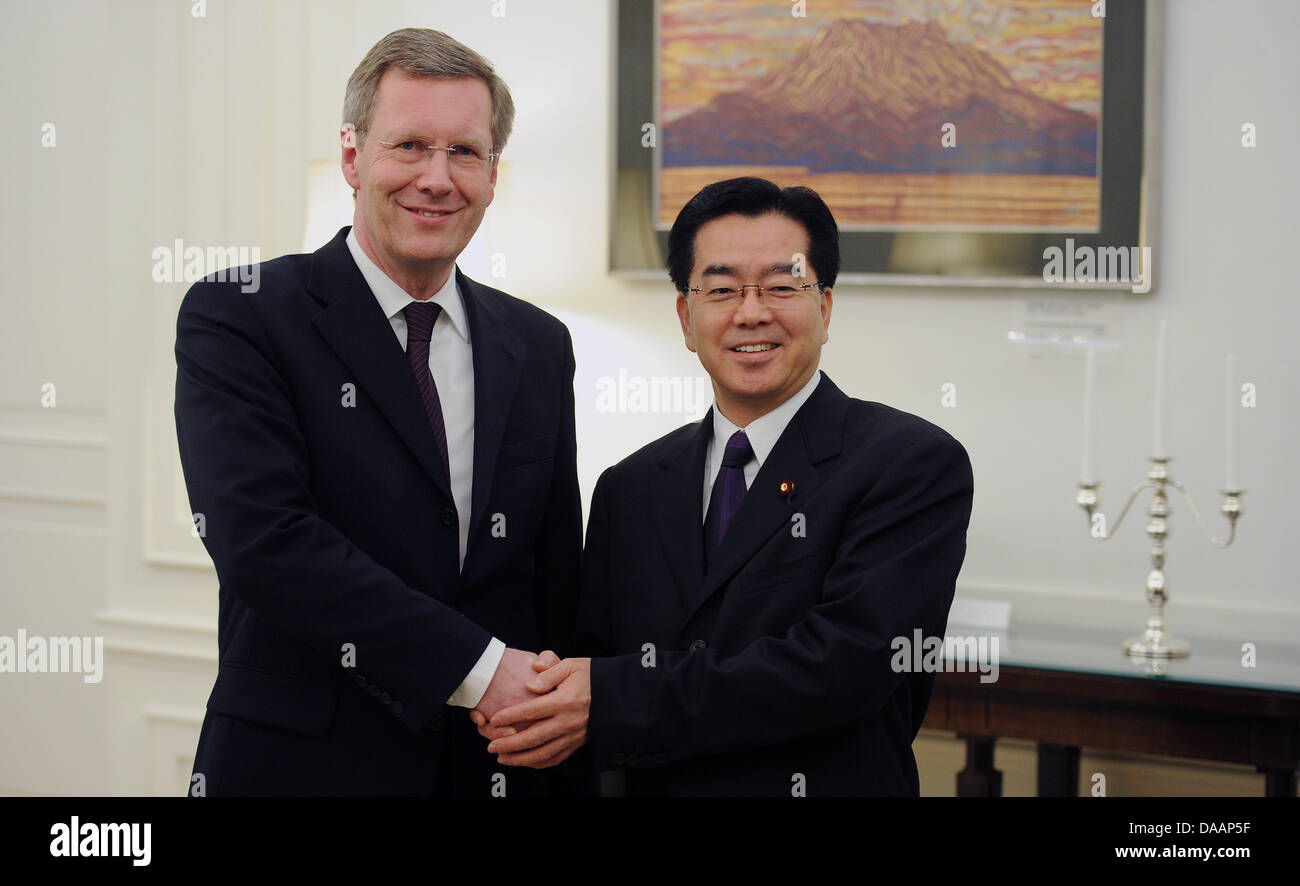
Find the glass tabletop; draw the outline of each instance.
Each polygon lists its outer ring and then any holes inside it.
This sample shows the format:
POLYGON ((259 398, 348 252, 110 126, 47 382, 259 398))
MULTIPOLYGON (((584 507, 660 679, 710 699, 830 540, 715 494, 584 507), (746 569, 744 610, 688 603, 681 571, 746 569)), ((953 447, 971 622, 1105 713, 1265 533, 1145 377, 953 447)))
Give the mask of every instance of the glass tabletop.
MULTIPOLYGON (((997 598, 1012 603, 1009 631, 1001 631, 948 624, 948 644, 957 638, 973 650, 972 639, 980 639, 980 672, 989 674, 988 657, 996 647, 998 667, 1013 667, 1217 685, 1241 688, 1300 693, 1300 616, 1281 614, 1184 607, 1166 612, 1166 628, 1178 639, 1191 643, 1191 653, 1187 658, 1153 661, 1127 657, 1123 650, 1125 641, 1138 637, 1145 625, 1144 607, 1104 600, 1052 600, 1044 595, 1017 594, 997 598)), ((953 649, 946 644, 943 656, 949 669, 954 661, 953 649)), ((966 652, 967 670, 975 670, 972 656, 966 652)))
POLYGON ((1137 628, 1124 632, 1109 628, 1068 626, 1037 623, 1018 624, 1014 623, 1005 644, 1000 644, 1000 665, 1185 682, 1300 693, 1300 649, 1297 644, 1249 637, 1246 632, 1196 635, 1185 632, 1176 636, 1191 644, 1191 654, 1185 658, 1154 661, 1132 658, 1123 653, 1123 642, 1138 635, 1137 628), (1250 649, 1242 651, 1245 644, 1253 645, 1253 658, 1250 649))

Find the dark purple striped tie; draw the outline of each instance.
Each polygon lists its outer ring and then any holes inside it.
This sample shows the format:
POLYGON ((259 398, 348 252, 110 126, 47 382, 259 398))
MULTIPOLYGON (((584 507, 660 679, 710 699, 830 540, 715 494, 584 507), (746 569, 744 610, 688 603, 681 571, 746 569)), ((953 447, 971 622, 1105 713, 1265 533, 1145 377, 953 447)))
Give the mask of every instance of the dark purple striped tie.
POLYGON ((437 388, 429 368, 429 353, 432 330, 441 309, 438 304, 429 301, 409 304, 404 310, 407 327, 407 356, 431 426, 444 469, 450 479, 446 434, 437 388))
POLYGON ((722 457, 721 466, 711 492, 709 506, 705 521, 706 557, 714 553, 720 545, 729 525, 739 508, 747 489, 744 476, 744 467, 754 455, 752 448, 744 431, 737 431, 730 437, 722 457))

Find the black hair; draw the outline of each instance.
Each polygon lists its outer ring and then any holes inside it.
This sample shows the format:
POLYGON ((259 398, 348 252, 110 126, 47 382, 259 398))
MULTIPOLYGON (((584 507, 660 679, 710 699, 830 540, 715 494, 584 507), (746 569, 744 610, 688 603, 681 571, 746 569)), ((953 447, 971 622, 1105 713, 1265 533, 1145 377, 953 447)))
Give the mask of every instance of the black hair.
POLYGON ((694 244, 696 232, 705 223, 719 217, 732 214, 753 217, 773 212, 783 215, 802 225, 808 235, 807 261, 818 281, 827 287, 834 286, 840 263, 838 228, 830 209, 815 191, 803 186, 782 188, 768 180, 756 177, 739 177, 709 184, 688 201, 679 213, 670 231, 668 242, 667 271, 677 291, 684 294, 689 286, 689 278, 695 262, 694 244))

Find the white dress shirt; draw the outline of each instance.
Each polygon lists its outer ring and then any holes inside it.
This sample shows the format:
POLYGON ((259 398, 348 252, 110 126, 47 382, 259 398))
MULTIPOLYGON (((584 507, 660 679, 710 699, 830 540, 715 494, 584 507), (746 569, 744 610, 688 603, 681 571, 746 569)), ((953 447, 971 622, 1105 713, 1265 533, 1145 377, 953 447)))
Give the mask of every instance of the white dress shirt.
MULTIPOLYGON (((433 327, 429 350, 429 367, 438 393, 446 434, 452 496, 458 516, 459 568, 464 565, 471 515, 474 439, 474 375, 467 312, 453 272, 444 285, 429 301, 438 304, 441 309, 433 327)), ((348 234, 346 242, 354 260, 388 320, 403 351, 407 344, 407 326, 403 310, 417 301, 381 270, 362 249, 353 228, 348 234)), ((507 647, 494 637, 469 675, 448 701, 452 705, 472 708, 480 701, 507 647)))
POLYGON ((706 451, 703 497, 702 523, 707 516, 712 489, 721 467, 721 458, 714 455, 724 450, 732 435, 739 430, 744 430, 754 454, 743 470, 747 490, 792 418, 813 393, 821 377, 821 370, 816 370, 806 385, 778 407, 754 420, 744 428, 740 428, 722 415, 715 402, 713 410, 713 434, 706 451))

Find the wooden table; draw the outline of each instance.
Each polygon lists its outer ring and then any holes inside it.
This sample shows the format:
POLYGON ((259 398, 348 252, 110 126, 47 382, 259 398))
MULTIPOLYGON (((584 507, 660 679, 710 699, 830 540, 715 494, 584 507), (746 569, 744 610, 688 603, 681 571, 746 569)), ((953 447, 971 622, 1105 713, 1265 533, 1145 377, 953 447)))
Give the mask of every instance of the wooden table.
POLYGON ((1038 796, 1077 796, 1080 747, 1254 765, 1264 775, 1265 795, 1295 797, 1300 757, 1300 664, 1295 648, 1284 644, 1258 648, 1257 656, 1271 665, 1266 669, 1242 667, 1239 638, 1226 636, 1195 642, 1190 659, 1169 663, 1162 673, 1150 673, 1148 666, 1132 663, 1120 652, 1118 639, 1108 633, 1079 636, 1078 632, 1061 633, 1061 626, 1037 626, 1012 631, 1007 644, 1013 655, 1002 655, 996 681, 983 683, 975 670, 939 672, 924 727, 954 732, 966 742, 966 767, 957 776, 958 796, 1001 796, 1001 774, 993 766, 994 743, 1001 736, 1038 742, 1038 796))

